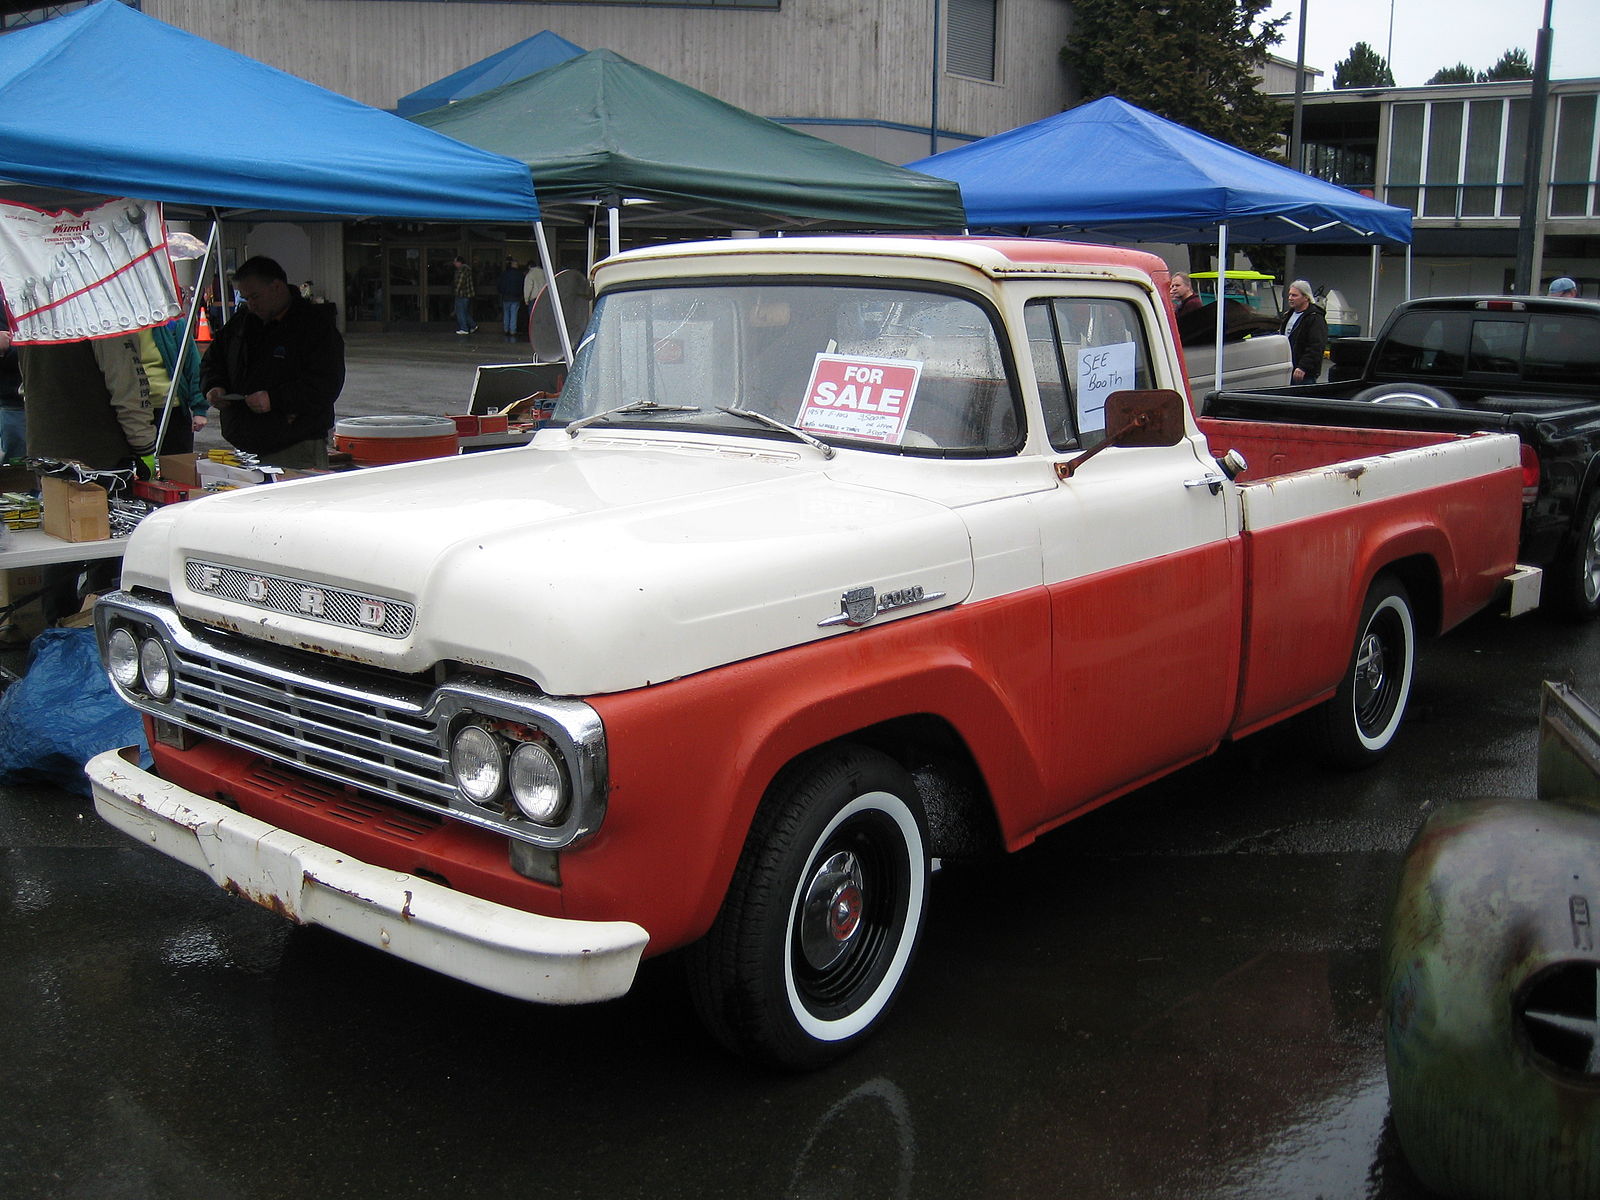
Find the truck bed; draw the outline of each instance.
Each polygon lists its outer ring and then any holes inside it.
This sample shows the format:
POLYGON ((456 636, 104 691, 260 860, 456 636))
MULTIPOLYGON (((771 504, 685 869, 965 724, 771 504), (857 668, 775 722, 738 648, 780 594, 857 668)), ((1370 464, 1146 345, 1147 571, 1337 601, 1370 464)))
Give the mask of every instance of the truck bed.
POLYGON ((1248 468, 1237 477, 1238 482, 1247 483, 1335 465, 1357 459, 1454 441, 1460 435, 1452 432, 1429 432, 1415 429, 1347 428, 1203 417, 1197 422, 1214 457, 1237 449, 1247 460, 1248 468))

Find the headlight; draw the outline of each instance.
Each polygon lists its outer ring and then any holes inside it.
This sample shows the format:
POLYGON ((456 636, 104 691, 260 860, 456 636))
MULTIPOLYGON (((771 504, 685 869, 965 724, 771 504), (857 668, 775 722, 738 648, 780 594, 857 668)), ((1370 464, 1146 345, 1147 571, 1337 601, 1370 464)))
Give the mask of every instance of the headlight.
POLYGON ((488 730, 478 725, 466 725, 455 737, 451 747, 451 765, 457 787, 466 798, 478 804, 486 804, 500 792, 504 780, 505 766, 498 742, 488 730))
POLYGON ((133 633, 125 626, 118 626, 109 635, 107 641, 107 669, 113 680, 124 689, 133 689, 139 680, 139 665, 140 651, 133 633))
POLYGON ((161 701, 169 700, 173 691, 173 680, 170 662, 163 645, 156 638, 147 638, 139 645, 139 668, 142 674, 145 688, 152 698, 161 701))
POLYGON ((510 773, 511 793, 518 807, 529 819, 544 824, 556 824, 566 809, 567 797, 564 778, 560 765, 548 749, 536 742, 525 742, 518 746, 511 756, 510 773))

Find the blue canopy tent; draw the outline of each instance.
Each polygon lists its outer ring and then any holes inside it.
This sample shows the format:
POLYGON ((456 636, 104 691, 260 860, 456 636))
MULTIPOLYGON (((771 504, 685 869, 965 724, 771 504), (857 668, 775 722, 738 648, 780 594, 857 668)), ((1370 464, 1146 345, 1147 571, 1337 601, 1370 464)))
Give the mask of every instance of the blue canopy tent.
MULTIPOLYGON (((910 169, 959 183, 970 227, 1040 235, 1077 234, 1122 240, 1176 242, 1217 241, 1225 265, 1230 236, 1242 242, 1283 244, 1334 243, 1410 246, 1411 211, 1388 205, 1253 155, 1113 97, 1106 97, 1036 122, 907 164, 910 169)), ((1221 354, 1223 313, 1219 304, 1217 338, 1221 354)))
POLYGON ((584 53, 582 48, 550 31, 545 30, 399 98, 395 110, 398 116, 407 117, 467 98, 536 73, 584 53))
MULTIPOLYGON (((200 277, 215 260, 219 222, 225 217, 280 214, 431 220, 532 222, 549 271, 548 252, 529 169, 514 159, 472 147, 283 72, 109 0, 0 37, 0 182, 0 192, 41 208, 61 207, 88 196, 124 196, 209 211, 213 222, 200 277), (182 72, 182 86, 174 86, 172 72, 182 72)), ((198 298, 190 308, 185 340, 191 339, 198 298)))
POLYGON ((0 36, 0 177, 23 183, 223 210, 425 220, 534 221, 540 213, 527 166, 515 160, 471 147, 253 60, 117 3, 104 0, 81 11, 0 36))

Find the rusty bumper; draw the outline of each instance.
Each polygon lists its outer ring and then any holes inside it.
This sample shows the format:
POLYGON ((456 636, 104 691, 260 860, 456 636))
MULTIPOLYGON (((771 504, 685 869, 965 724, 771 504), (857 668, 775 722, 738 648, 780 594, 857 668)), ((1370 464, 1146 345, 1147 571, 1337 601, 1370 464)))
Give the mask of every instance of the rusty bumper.
POLYGON ((116 750, 93 757, 86 769, 99 815, 123 832, 208 875, 216 884, 301 924, 316 924, 429 969, 518 999, 571 1005, 614 998, 628 992, 649 935, 632 922, 589 922, 541 916, 472 897, 428 880, 365 863, 177 786, 127 762, 116 750))

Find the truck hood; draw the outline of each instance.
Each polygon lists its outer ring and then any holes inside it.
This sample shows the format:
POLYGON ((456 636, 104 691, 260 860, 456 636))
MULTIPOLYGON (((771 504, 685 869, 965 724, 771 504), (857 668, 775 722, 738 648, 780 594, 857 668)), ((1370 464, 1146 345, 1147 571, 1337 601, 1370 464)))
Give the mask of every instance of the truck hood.
POLYGON ((529 447, 249 488, 163 509, 145 520, 129 542, 122 584, 168 591, 183 615, 248 636, 404 672, 423 671, 446 659, 523 675, 553 695, 586 695, 631 689, 851 630, 839 617, 845 592, 867 585, 904 603, 873 622, 901 619, 960 602, 973 586, 972 553, 965 524, 948 505, 834 477, 814 454, 591 435, 580 440, 543 436, 529 447))

